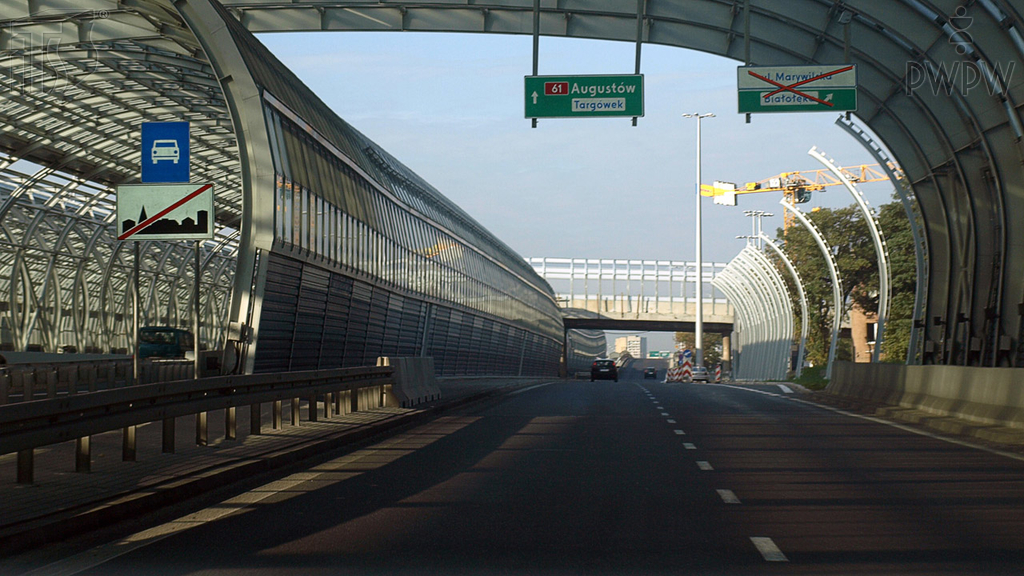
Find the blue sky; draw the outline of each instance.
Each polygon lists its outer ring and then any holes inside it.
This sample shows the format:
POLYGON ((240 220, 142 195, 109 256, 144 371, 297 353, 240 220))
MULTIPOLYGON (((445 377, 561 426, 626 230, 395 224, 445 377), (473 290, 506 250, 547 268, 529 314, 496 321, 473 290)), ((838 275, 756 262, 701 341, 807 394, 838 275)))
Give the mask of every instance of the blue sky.
MULTIPOLYGON (((629 119, 543 119, 535 130, 523 116, 523 77, 532 73, 532 37, 478 34, 329 32, 260 35, 260 39, 341 117, 395 155, 523 256, 694 260, 695 121, 680 117, 685 112, 714 112, 718 117, 703 121, 702 182, 722 180, 738 183, 759 180, 787 171, 822 168, 807 152, 816 145, 842 165, 871 164, 874 159, 851 137, 835 125, 836 113, 756 115, 750 125, 736 111, 736 62, 695 51, 644 44, 641 72, 645 75, 645 115, 634 128, 629 119)), ((543 75, 584 74, 630 74, 634 71, 635 45, 627 43, 541 37, 539 73, 543 75)), ((783 223, 777 194, 741 195, 739 207, 718 206, 704 199, 704 261, 729 262, 745 244, 734 236, 750 232, 749 220, 741 211, 760 208, 776 214, 764 223, 770 234, 783 223)), ((833 187, 801 207, 850 205, 853 201, 842 187, 833 187)), ((878 184, 862 186, 872 206, 891 201, 892 186, 878 184)))

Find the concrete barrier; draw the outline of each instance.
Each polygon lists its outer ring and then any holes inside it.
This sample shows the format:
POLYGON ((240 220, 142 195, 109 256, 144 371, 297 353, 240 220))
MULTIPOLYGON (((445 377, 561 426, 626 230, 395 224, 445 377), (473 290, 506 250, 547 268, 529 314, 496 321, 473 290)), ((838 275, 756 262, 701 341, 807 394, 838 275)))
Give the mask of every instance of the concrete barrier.
POLYGON ((891 364, 857 364, 837 361, 833 369, 833 377, 826 390, 830 394, 902 407, 941 417, 954 417, 984 426, 1009 428, 1024 431, 1024 370, 1017 368, 987 368, 952 366, 910 366, 891 364))
POLYGON ((391 366, 394 370, 394 384, 390 394, 386 394, 385 405, 395 405, 403 407, 410 407, 425 402, 436 400, 442 396, 436 381, 433 357, 380 357, 377 361, 377 366, 391 366))

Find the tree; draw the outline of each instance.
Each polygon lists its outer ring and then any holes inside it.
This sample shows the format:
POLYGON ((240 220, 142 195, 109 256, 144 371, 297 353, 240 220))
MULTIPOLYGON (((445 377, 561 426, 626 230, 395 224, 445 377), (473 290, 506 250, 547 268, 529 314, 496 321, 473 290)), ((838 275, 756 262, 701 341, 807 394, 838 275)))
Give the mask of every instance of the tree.
MULTIPOLYGON (((843 287, 841 315, 853 301, 867 312, 877 312, 879 282, 876 255, 868 226, 857 207, 853 205, 845 208, 813 210, 808 216, 822 232, 836 259, 843 287)), ((883 205, 879 212, 879 221, 889 252, 893 297, 891 301, 883 349, 889 361, 904 361, 910 332, 916 278, 913 239, 905 212, 899 203, 883 205)), ((809 330, 806 359, 815 364, 824 364, 827 360, 832 324, 832 286, 827 264, 812 236, 803 226, 791 228, 787 235, 780 229, 777 236, 785 242, 785 249, 802 279, 808 302, 809 330)), ((849 346, 839 346, 836 359, 849 360, 852 356, 849 346)), ((794 300, 794 310, 799 311, 798 293, 792 284, 789 291, 794 300)), ((791 284, 789 275, 778 262, 784 278, 791 284)))
MULTIPOLYGON (((704 366, 713 366, 719 364, 722 358, 722 350, 723 338, 721 334, 713 333, 704 333, 703 343, 702 341, 703 348, 704 366)), ((684 344, 686 348, 693 348, 695 341, 695 332, 675 332, 675 342, 684 344)))

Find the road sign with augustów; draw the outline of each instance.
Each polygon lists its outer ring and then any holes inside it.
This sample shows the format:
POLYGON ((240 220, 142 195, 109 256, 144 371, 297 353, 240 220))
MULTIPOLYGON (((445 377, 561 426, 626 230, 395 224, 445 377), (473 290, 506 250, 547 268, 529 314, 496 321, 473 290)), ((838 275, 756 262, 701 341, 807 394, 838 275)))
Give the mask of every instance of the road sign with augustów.
POLYGON ((589 75, 585 76, 525 76, 525 118, 629 117, 640 117, 644 116, 643 101, 643 75, 589 75))
POLYGON ((157 240, 205 240, 214 238, 214 200, 213 184, 175 184, 171 185, 122 185, 117 187, 117 239, 138 241, 157 240))
POLYGON ((738 113, 777 113, 781 112, 852 111, 857 110, 857 67, 852 64, 791 66, 759 66, 755 67, 741 66, 737 68, 738 113))

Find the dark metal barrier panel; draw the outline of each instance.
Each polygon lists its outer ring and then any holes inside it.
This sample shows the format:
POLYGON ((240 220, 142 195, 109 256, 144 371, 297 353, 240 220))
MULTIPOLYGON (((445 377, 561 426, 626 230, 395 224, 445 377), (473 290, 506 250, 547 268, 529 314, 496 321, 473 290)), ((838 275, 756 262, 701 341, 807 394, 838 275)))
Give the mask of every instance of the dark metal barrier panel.
POLYGON ((379 356, 432 356, 438 376, 493 375, 553 375, 558 373, 561 343, 485 316, 422 301, 367 282, 278 254, 271 254, 259 330, 255 373, 373 365, 379 356))
MULTIPOLYGON (((33 449, 77 438, 78 443, 76 470, 88 471, 90 459, 89 436, 119 429, 125 430, 124 459, 135 459, 134 427, 148 422, 164 421, 164 451, 173 452, 175 417, 196 415, 196 443, 206 445, 206 411, 225 409, 232 424, 234 407, 249 405, 253 415, 251 433, 259 434, 262 425, 260 403, 274 402, 274 426, 279 428, 282 403, 289 402, 292 408, 292 423, 296 425, 299 398, 309 400, 309 420, 316 420, 319 403, 323 402, 325 419, 339 409, 333 406, 342 395, 352 398, 352 410, 380 407, 385 396, 394 383, 394 370, 390 367, 363 367, 339 369, 222 377, 138 385, 77 395, 24 402, 0 407, 0 455, 18 452, 18 482, 32 482, 33 449)), ((233 438, 234 430, 229 423, 228 435, 233 438)))

